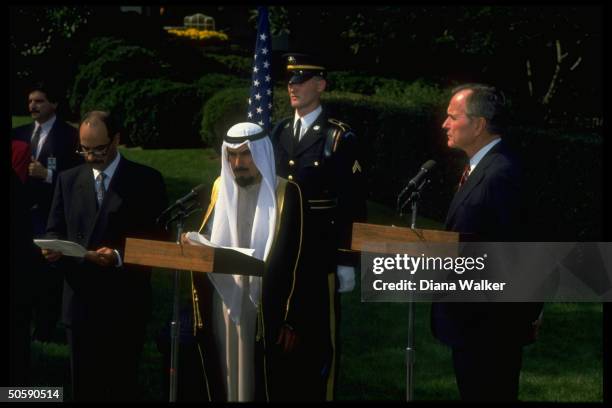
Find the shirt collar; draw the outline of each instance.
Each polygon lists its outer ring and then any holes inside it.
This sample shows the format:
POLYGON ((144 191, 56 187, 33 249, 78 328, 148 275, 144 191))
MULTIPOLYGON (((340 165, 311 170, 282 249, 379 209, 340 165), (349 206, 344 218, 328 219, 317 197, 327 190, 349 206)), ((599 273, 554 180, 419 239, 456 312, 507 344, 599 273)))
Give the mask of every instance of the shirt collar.
MULTIPOLYGON (((116 170, 120 160, 121 155, 118 151, 117 154, 113 161, 102 171, 106 175, 106 179, 109 183, 112 178, 116 170)), ((94 180, 96 179, 101 172, 97 169, 93 169, 94 180)))
POLYGON ((42 124, 40 124, 37 122, 35 122, 35 131, 38 126, 42 126, 41 134, 48 134, 50 130, 53 126, 56 120, 56 115, 53 115, 51 118, 42 124))
MULTIPOLYGON (((304 129, 300 132, 304 133, 306 129, 310 128, 310 127, 316 120, 322 111, 322 108, 320 104, 316 109, 301 118, 302 122, 301 128, 304 129)), ((297 110, 294 115, 294 119, 293 123, 295 128, 296 121, 300 119, 300 118, 297 112, 297 110)))
POLYGON ((470 174, 485 155, 497 144, 502 140, 498 137, 490 142, 479 150, 470 160, 470 174))

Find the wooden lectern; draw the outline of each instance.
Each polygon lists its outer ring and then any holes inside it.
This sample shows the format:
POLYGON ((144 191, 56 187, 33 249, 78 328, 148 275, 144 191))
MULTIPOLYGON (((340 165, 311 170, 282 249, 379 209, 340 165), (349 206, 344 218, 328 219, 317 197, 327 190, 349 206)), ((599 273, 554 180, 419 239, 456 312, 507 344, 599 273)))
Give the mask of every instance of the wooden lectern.
POLYGON ((133 264, 190 271, 222 273, 255 276, 263 276, 264 262, 258 259, 230 249, 191 245, 181 245, 171 242, 127 238, 126 242, 124 262, 133 264))
POLYGON ((415 229, 404 227, 386 226, 373 224, 357 223, 353 223, 351 250, 387 254, 392 254, 396 252, 392 250, 408 243, 458 243, 464 240, 464 236, 456 232, 422 229, 415 229))
MULTIPOLYGON (((464 236, 455 232, 388 226, 359 223, 354 223, 353 228, 351 249, 356 251, 385 254, 395 254, 405 252, 405 245, 415 243, 454 243, 458 244, 464 240, 464 236)), ((414 343, 414 309, 413 302, 409 301, 408 344, 406 350, 406 364, 407 368, 406 387, 406 395, 407 401, 413 401, 413 368, 415 356, 414 343)), ((451 256, 457 254, 458 246, 445 248, 447 252, 450 248, 453 253, 444 255, 451 256)), ((426 253, 426 255, 434 256, 441 255, 437 253, 426 253)), ((422 251, 427 252, 427 248, 422 251)))
MULTIPOLYGON (((263 276, 264 270, 264 262, 258 259, 231 249, 194 245, 181 245, 180 243, 127 238, 125 248, 124 263, 128 263, 146 266, 175 269, 174 284, 173 318, 171 324, 171 351, 169 375, 170 379, 170 402, 176 402, 178 378, 178 360, 180 327, 179 312, 179 291, 180 283, 178 270, 192 271, 208 273, 212 272, 238 275, 263 276)), ((179 236, 182 228, 179 228, 179 236)))

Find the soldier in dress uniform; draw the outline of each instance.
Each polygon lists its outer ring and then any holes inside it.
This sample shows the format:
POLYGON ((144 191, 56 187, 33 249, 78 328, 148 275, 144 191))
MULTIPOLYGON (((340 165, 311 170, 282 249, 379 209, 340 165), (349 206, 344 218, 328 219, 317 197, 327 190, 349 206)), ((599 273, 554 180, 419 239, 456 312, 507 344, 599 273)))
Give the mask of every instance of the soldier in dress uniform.
POLYGON ((279 121, 272 133, 272 141, 274 145, 277 174, 297 183, 302 191, 304 200, 304 241, 301 267, 306 269, 309 280, 307 286, 311 296, 311 326, 303 344, 310 351, 305 354, 299 370, 307 380, 303 385, 308 399, 333 400, 339 357, 338 325, 340 316, 340 292, 350 292, 355 286, 355 269, 358 259, 350 250, 352 222, 366 220, 365 194, 361 163, 356 135, 347 124, 330 116, 321 106, 320 99, 327 85, 327 69, 313 56, 302 54, 286 54, 285 58, 288 77, 288 94, 295 115, 279 121))

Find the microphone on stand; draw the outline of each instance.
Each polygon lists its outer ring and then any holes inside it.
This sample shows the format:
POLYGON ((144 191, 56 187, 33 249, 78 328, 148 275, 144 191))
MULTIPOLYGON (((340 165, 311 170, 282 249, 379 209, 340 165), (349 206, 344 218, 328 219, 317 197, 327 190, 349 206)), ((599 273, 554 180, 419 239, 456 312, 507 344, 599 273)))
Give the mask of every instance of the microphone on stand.
POLYGON ((423 164, 420 169, 416 176, 411 179, 408 184, 400 193, 397 198, 398 209, 399 208, 399 204, 402 196, 411 189, 418 188, 421 182, 431 171, 436 165, 436 162, 433 160, 429 160, 423 164))
MULTIPOLYGON (((182 197, 177 200, 171 205, 161 213, 156 222, 159 224, 164 218, 176 208, 180 208, 185 209, 186 205, 185 204, 189 203, 195 199, 199 198, 200 193, 208 187, 204 184, 200 184, 192 189, 189 193, 182 197)), ((195 206, 190 206, 191 211, 195 206)))

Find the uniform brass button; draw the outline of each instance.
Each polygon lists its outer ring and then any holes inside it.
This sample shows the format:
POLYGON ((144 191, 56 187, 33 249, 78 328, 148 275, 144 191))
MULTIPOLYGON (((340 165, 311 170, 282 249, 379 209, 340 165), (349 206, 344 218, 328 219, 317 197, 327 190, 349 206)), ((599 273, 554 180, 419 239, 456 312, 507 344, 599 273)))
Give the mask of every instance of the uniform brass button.
POLYGON ((289 180, 293 180, 293 176, 291 175, 289 175, 288 178, 289 180))
POLYGON ((314 163, 315 166, 318 166, 319 164, 318 160, 317 162, 316 160, 314 163))
POLYGON ((289 160, 289 164, 290 166, 294 166, 295 164, 296 163, 292 160, 289 160))

